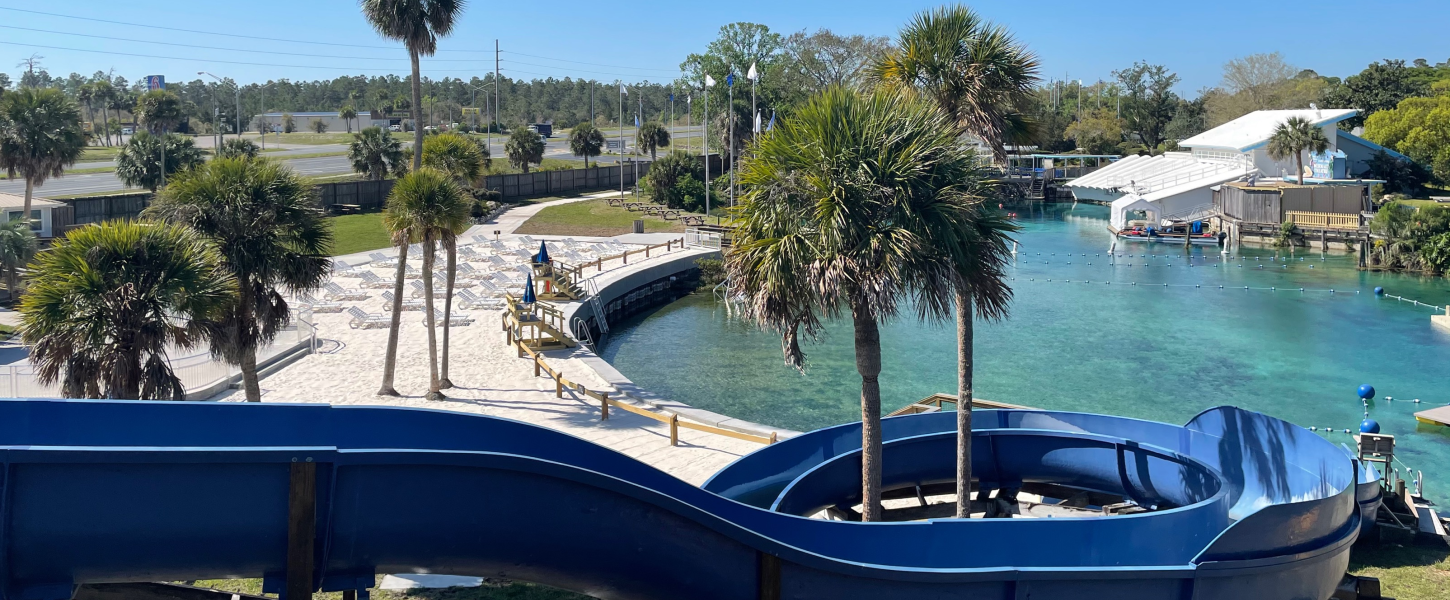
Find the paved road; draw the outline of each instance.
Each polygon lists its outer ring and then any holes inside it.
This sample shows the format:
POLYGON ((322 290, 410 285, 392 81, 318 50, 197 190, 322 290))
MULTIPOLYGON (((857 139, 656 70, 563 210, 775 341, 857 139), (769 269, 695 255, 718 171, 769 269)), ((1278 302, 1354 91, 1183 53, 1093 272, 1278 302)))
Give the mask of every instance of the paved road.
MULTIPOLYGON (((288 150, 265 153, 270 158, 280 159, 300 174, 310 176, 352 173, 351 165, 345 156, 287 159, 292 156, 345 151, 347 146, 340 144, 320 145, 288 145, 288 150)), ((37 194, 43 196, 66 196, 126 190, 126 186, 111 173, 92 173, 65 176, 50 180, 37 189, 37 194)), ((545 143, 545 157, 554 159, 582 160, 569 153, 567 137, 557 135, 545 143)), ((0 193, 23 194, 25 183, 21 180, 0 180, 0 193)), ((495 135, 490 146, 491 155, 498 160, 507 160, 504 149, 505 137, 495 135)), ((77 163, 74 169, 114 167, 114 161, 100 162, 77 163)), ((695 126, 690 131, 690 143, 697 148, 702 128, 695 126)), ((614 164, 617 159, 606 155, 595 159, 602 164, 614 164)), ((626 127, 625 138, 632 142, 634 131, 632 127, 626 127)), ((684 142, 685 128, 679 127, 676 132, 684 142)), ((606 135, 607 139, 617 139, 617 128, 613 136, 606 135)))

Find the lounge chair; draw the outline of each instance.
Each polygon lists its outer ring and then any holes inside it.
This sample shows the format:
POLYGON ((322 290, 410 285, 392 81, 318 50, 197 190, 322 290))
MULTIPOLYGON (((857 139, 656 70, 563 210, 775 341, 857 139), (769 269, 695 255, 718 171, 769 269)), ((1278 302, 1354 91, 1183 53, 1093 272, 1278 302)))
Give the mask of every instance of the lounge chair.
POLYGON ((367 329, 385 327, 389 327, 391 323, 390 319, 383 315, 368 313, 355 306, 350 307, 346 310, 347 314, 351 316, 349 323, 350 327, 356 329, 367 329))
POLYGON ((373 252, 368 255, 371 262, 371 266, 376 267, 396 267, 397 263, 397 259, 396 256, 389 256, 379 252, 373 252))
POLYGON ((383 278, 369 271, 361 273, 361 287, 372 289, 382 289, 394 287, 395 283, 393 280, 383 278))
MULTIPOLYGON (((473 319, 466 314, 455 313, 449 316, 449 323, 453 326, 467 326, 473 323, 473 319)), ((435 308, 433 312, 434 326, 441 326, 444 318, 442 311, 435 308)), ((425 316, 424 322, 426 325, 427 321, 425 316)))
POLYGON ((324 287, 324 299, 331 301, 357 301, 366 300, 371 296, 362 290, 350 289, 345 289, 335 282, 329 282, 324 287))
POLYGON ((537 247, 538 243, 535 239, 530 236, 525 235, 518 238, 520 242, 527 246, 537 247))
POLYGON ((459 279, 478 280, 488 276, 488 272, 481 269, 475 269, 472 265, 465 263, 460 263, 457 268, 457 274, 459 279))
POLYGON ((336 313, 344 311, 343 305, 337 302, 328 302, 320 301, 308 293, 301 293, 298 298, 300 302, 308 306, 315 313, 336 313))
POLYGON ((496 310, 504 307, 504 300, 500 297, 481 297, 476 295, 470 290, 461 290, 457 296, 459 303, 459 307, 463 309, 477 309, 496 310))
POLYGON ((497 270, 507 269, 510 263, 502 257, 498 255, 493 255, 488 258, 488 262, 497 270))
POLYGON ((486 296, 498 298, 502 298, 508 295, 508 293, 505 289, 494 282, 489 280, 481 280, 480 283, 482 293, 486 296))
MULTIPOLYGON (((423 298, 426 294, 427 289, 421 280, 415 280, 409 282, 410 289, 412 287, 411 298, 423 298)), ((435 297, 442 297, 445 293, 445 288, 440 285, 435 279, 435 286, 432 291, 435 297)))
MULTIPOLYGON (((425 302, 421 300, 404 299, 402 305, 402 311, 420 311, 425 309, 425 302)), ((383 310, 386 312, 392 312, 395 299, 391 291, 386 291, 381 294, 384 301, 383 310)))
POLYGON ((340 260, 335 259, 332 264, 332 276, 337 277, 360 277, 362 273, 367 271, 364 269, 350 265, 340 260))

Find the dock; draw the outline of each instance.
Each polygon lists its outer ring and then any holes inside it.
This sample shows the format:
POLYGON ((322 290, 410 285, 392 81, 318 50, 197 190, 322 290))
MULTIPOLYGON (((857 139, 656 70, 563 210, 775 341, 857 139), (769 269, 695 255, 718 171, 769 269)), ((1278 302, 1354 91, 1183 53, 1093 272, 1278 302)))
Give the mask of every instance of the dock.
POLYGON ((1414 413, 1415 418, 1418 422, 1432 425, 1450 426, 1450 406, 1443 406, 1414 413))
POLYGON ((1446 306, 1446 314, 1431 315, 1432 326, 1447 332, 1450 332, 1450 306, 1446 306))

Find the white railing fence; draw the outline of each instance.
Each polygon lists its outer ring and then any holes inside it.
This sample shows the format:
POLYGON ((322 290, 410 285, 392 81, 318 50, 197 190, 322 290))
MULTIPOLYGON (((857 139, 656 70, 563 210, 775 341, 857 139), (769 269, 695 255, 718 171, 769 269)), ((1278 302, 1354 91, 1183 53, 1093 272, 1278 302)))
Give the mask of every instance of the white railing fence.
POLYGON ((718 250, 722 248, 723 236, 720 232, 703 231, 695 228, 687 228, 684 237, 686 246, 696 246, 709 248, 718 250))
MULTIPOLYGON (((209 388, 226 380, 240 375, 240 369, 213 357, 205 346, 189 350, 184 356, 168 356, 168 362, 173 371, 182 382, 188 394, 209 388)), ((62 398, 60 385, 45 386, 37 380, 33 366, 28 361, 16 364, 0 366, 0 398, 62 398)), ((316 350, 316 329, 312 322, 312 314, 309 310, 294 311, 291 323, 278 333, 274 341, 257 351, 257 363, 262 364, 278 355, 291 352, 305 343, 310 351, 316 350)))

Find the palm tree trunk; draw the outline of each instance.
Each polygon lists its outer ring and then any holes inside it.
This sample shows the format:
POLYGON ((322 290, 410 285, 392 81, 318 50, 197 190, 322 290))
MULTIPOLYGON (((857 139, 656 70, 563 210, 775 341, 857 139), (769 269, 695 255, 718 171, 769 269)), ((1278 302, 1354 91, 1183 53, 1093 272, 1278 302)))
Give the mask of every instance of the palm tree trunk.
MULTIPOLYGON (((241 338, 243 336, 252 337, 252 329, 255 325, 252 296, 244 290, 238 295, 237 333, 239 339, 235 342, 243 346, 239 366, 242 375, 245 398, 247 402, 260 402, 260 390, 256 359, 255 344, 241 338)), ((248 277, 238 277, 239 281, 248 281, 248 277)))
POLYGON ((423 144, 423 131, 421 123, 422 106, 421 101, 421 88, 419 56, 415 50, 409 49, 412 71, 411 91, 412 95, 412 113, 414 124, 414 136, 413 171, 421 170, 421 156, 423 144))
MULTIPOLYGON (((451 309, 456 277, 456 263, 457 247, 456 240, 451 235, 443 242, 447 252, 446 263, 446 285, 443 311, 446 316, 451 315, 451 309)), ((451 319, 446 317, 443 326, 440 366, 440 388, 447 389, 455 387, 449 378, 449 343, 451 319)))
POLYGON ((102 103, 103 126, 105 138, 105 145, 109 147, 111 144, 111 132, 109 126, 109 108, 104 101, 102 103))
POLYGON ((862 449, 862 522, 881 521, 881 483, 882 461, 881 408, 879 378, 881 367, 881 355, 879 329, 874 317, 861 306, 853 306, 855 356, 857 369, 861 379, 862 449))
POLYGON ((26 181, 23 204, 23 210, 21 218, 29 228, 33 194, 34 182, 27 176, 26 181))
MULTIPOLYGON (((435 253, 434 240, 431 234, 426 234, 423 240, 423 278, 425 302, 425 324, 427 332, 430 378, 427 399, 432 400, 442 399, 439 376, 438 363, 436 323, 434 317, 433 271, 435 259, 435 253)), ((444 320, 448 319, 448 315, 444 315, 444 320)))
POLYGON ((394 386, 394 378, 401 320, 408 245, 405 239, 398 245, 399 251, 393 293, 394 298, 392 307, 390 331, 386 351, 382 385, 376 395, 395 396, 399 395, 394 386))
POLYGON ((1296 152, 1295 157, 1296 163, 1298 184, 1302 186, 1304 183, 1302 152, 1296 152))
POLYGON ((957 442, 957 518, 969 518, 971 510, 972 448, 972 399, 974 327, 972 297, 967 290, 958 289, 955 298, 957 317, 958 351, 957 442))

